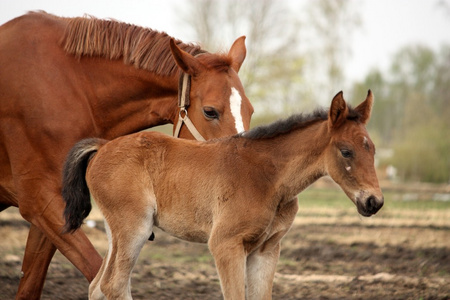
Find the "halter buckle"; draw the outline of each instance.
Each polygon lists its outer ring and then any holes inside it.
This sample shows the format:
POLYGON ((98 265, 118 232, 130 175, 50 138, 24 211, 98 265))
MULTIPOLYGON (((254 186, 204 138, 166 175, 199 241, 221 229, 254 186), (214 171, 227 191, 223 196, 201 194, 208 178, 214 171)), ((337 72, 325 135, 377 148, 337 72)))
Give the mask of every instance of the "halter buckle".
POLYGON ((178 121, 174 132, 174 136, 179 138, 180 131, 183 124, 185 124, 187 128, 197 141, 206 141, 203 137, 198 131, 188 116, 187 108, 190 103, 189 95, 190 91, 190 77, 187 73, 183 73, 180 77, 179 84, 178 106, 180 108, 178 121))
POLYGON ((185 121, 186 118, 188 118, 188 113, 186 108, 185 107, 181 107, 179 113, 179 119, 180 119, 184 121, 185 121), (183 115, 184 113, 184 117, 183 115))

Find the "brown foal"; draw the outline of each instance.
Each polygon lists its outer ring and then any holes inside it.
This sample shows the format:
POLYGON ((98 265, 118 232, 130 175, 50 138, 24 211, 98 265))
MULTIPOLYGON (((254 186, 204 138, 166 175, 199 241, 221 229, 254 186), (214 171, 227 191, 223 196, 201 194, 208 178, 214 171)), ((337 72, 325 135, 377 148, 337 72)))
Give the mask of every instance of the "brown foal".
POLYGON ((365 127, 371 112, 373 97, 370 90, 367 97, 355 110, 346 105, 341 91, 335 96, 328 111, 319 110, 309 115, 298 115, 230 137, 204 142, 177 139, 158 133, 143 132, 121 137, 109 142, 101 139, 89 139, 81 141, 71 151, 64 167, 63 196, 67 204, 65 214, 67 231, 76 231, 90 211, 89 190, 104 216, 109 243, 109 249, 98 274, 89 289, 90 299, 131 299, 130 276, 140 251, 155 225, 177 238, 194 242, 207 243, 215 261, 225 299, 264 299, 271 299, 273 278, 280 252, 280 241, 290 228, 297 213, 298 205, 296 195, 322 176, 329 175, 343 190, 354 203, 362 216, 372 216, 382 207, 384 200, 378 182, 374 166, 375 148, 365 127))

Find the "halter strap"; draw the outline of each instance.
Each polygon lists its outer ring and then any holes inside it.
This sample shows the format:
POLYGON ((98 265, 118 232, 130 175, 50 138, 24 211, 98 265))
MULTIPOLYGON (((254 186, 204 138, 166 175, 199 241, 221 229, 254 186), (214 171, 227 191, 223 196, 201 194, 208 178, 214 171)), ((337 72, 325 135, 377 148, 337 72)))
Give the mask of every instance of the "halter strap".
POLYGON ((190 104, 190 100, 189 93, 190 91, 191 77, 190 75, 186 73, 182 73, 182 74, 179 79, 179 83, 178 104, 179 107, 188 107, 190 104))
POLYGON ((179 80, 178 97, 178 105, 180 109, 179 114, 178 123, 177 121, 176 128, 174 134, 175 137, 179 137, 180 131, 183 124, 184 123, 190 132, 196 140, 201 141, 206 141, 198 131, 188 116, 187 109, 190 104, 190 100, 189 96, 190 90, 191 76, 186 73, 182 73, 179 80))

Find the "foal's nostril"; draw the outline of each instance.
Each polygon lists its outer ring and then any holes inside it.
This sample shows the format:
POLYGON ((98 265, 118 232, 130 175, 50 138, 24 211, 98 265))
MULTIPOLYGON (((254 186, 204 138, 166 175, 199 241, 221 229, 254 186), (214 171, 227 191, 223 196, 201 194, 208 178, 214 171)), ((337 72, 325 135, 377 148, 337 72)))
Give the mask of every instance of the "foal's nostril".
POLYGON ((368 198, 367 197, 366 206, 366 210, 371 213, 374 214, 383 206, 383 201, 378 202, 376 197, 372 195, 368 198))
POLYGON ((376 200, 374 196, 370 196, 367 200, 366 205, 367 210, 369 211, 373 211, 374 208, 376 204, 376 200))

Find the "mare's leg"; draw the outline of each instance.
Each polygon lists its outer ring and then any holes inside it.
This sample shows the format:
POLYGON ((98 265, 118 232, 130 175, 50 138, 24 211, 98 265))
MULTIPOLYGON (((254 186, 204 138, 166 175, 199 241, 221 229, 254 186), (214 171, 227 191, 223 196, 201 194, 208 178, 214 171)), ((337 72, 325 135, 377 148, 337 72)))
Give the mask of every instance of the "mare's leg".
MULTIPOLYGON (((101 265, 102 259, 81 229, 71 234, 61 234, 64 224, 63 216, 64 204, 62 198, 59 193, 54 192, 61 190, 58 188, 52 188, 44 187, 44 182, 38 182, 42 185, 38 195, 30 193, 30 199, 34 200, 34 204, 28 203, 28 206, 24 200, 19 208, 21 213, 24 218, 40 230, 54 246, 76 266, 91 283, 101 265)), ((31 261, 34 253, 39 251, 39 243, 33 243, 27 246, 24 260, 31 261)), ((47 271, 38 271, 37 267, 26 270, 25 276, 32 278, 43 280, 42 275, 47 271)), ((47 267, 48 264, 39 263, 38 267, 47 267)), ((43 247, 48 251, 51 247, 47 245, 43 247)), ((28 185, 23 185, 24 189, 28 185)), ((20 294, 24 291, 19 290, 20 294)), ((43 238, 38 238, 43 241, 43 238)))
POLYGON ((9 131, 0 130, 3 138, 0 147, 0 153, 8 153, 1 159, 2 163, 6 157, 10 166, 2 170, 2 183, 7 182, 12 198, 16 203, 23 218, 29 222, 41 232, 32 228, 28 239, 24 257, 24 278, 19 286, 18 295, 33 295, 45 279, 50 257, 55 253, 51 243, 77 267, 90 282, 94 278, 101 264, 102 259, 83 232, 79 230, 73 234, 61 234, 64 223, 63 217, 64 203, 61 194, 61 175, 62 165, 72 137, 68 136, 68 140, 60 138, 66 133, 66 128, 57 126, 62 122, 52 118, 51 123, 44 127, 42 121, 45 117, 26 119, 30 116, 40 115, 40 105, 37 105, 21 117, 16 118, 6 125, 9 131), (35 255, 43 250, 42 255, 35 255))
POLYGON ((272 299, 272 293, 273 281, 280 253, 280 241, 289 230, 294 220, 298 210, 298 201, 296 197, 285 203, 280 204, 277 211, 272 225, 271 236, 257 249, 248 256, 247 261, 247 270, 246 274, 247 288, 247 299, 272 299))
POLYGON ((56 248, 47 238, 35 225, 31 224, 27 240, 22 267, 22 276, 16 296, 16 299, 39 299, 43 289, 45 279, 50 262, 56 250, 56 248))
POLYGON ((216 232, 213 232, 208 243, 209 248, 214 258, 220 281, 224 299, 243 300, 245 299, 245 279, 246 257, 245 251, 242 238, 238 235, 231 237, 226 237, 216 232))

